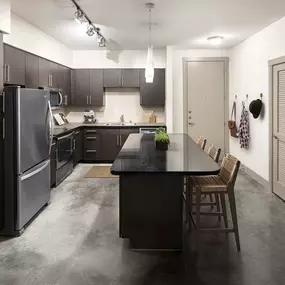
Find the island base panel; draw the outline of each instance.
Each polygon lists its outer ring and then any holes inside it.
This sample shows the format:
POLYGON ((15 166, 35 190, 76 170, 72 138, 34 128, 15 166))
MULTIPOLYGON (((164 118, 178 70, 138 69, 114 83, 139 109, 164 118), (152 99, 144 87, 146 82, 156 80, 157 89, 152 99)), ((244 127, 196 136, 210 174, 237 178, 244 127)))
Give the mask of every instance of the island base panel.
POLYGON ((147 173, 145 174, 126 174, 120 175, 120 237, 130 239, 131 248, 145 250, 182 250, 183 212, 182 193, 184 185, 184 179, 183 175, 175 175, 147 173))

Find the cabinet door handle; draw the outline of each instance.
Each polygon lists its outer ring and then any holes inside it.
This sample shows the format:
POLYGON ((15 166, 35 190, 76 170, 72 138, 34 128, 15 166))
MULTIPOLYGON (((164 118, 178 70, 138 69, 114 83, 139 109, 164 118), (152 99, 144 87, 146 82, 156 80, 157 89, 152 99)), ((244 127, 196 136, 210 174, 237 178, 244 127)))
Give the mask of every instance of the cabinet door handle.
POLYGON ((97 133, 97 131, 95 130, 86 130, 86 133, 97 133))
POLYGON ((66 107, 68 103, 67 99, 67 95, 65 95, 65 103, 66 107))
POLYGON ((122 146, 122 135, 120 135, 120 146, 122 146))
POLYGON ((97 138, 98 137, 86 137, 87 140, 95 140, 96 142, 97 138))
POLYGON ((53 85, 53 75, 49 75, 51 76, 51 88, 53 85))
POLYGON ((90 105, 92 105, 92 98, 90 94, 90 105))
POLYGON ((123 88, 124 84, 124 78, 122 74, 121 81, 121 85, 123 88))
POLYGON ((91 153, 96 153, 98 151, 94 150, 86 150, 86 152, 91 153))
POLYGON ((7 64, 7 82, 10 82, 10 65, 7 64))
POLYGON ((87 106, 88 104, 88 96, 86 96, 87 98, 87 106))
POLYGON ((119 135, 117 135, 117 146, 119 146, 119 135))
POLYGON ((3 79, 5 83, 6 81, 6 64, 4 64, 3 67, 3 79))

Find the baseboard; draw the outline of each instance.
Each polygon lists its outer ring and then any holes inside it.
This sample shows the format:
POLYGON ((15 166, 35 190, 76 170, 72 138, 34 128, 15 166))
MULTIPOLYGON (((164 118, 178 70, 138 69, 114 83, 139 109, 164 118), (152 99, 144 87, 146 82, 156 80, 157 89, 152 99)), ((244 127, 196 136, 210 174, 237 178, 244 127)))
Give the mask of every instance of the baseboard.
POLYGON ((258 174, 247 167, 245 165, 241 164, 241 169, 242 171, 250 176, 260 184, 267 189, 269 189, 269 182, 265 180, 265 179, 258 175, 258 174))

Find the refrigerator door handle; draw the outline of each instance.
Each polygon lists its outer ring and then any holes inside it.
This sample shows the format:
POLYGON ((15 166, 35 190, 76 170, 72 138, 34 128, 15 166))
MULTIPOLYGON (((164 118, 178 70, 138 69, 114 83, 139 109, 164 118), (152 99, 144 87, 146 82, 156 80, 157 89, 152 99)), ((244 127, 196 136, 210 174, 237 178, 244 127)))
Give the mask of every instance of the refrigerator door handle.
POLYGON ((21 181, 23 181, 37 174, 43 170, 48 166, 49 166, 50 162, 50 160, 49 160, 45 162, 44 163, 44 164, 40 167, 34 171, 25 175, 24 174, 21 178, 21 181))
POLYGON ((53 119, 52 112, 50 101, 48 101, 48 107, 50 116, 50 120, 49 124, 50 132, 49 130, 50 138, 49 152, 49 156, 51 153, 52 146, 53 134, 53 124, 52 117, 53 119))

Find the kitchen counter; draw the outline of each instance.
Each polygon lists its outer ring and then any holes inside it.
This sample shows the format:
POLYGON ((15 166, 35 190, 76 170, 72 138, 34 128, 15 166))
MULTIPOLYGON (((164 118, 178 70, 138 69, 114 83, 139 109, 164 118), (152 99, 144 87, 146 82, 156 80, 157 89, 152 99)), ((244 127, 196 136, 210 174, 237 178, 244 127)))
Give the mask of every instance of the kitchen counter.
POLYGON ((165 251, 179 251, 183 250, 183 201, 182 197, 185 176, 196 175, 209 175, 218 174, 220 167, 186 134, 169 134, 170 140, 170 145, 168 151, 157 151, 155 144, 153 134, 130 134, 122 149, 112 165, 111 173, 118 175, 120 180, 119 187, 119 234, 121 238, 128 238, 131 248, 136 250, 165 251))
POLYGON ((67 124, 60 126, 54 126, 54 137, 59 137, 57 136, 63 135, 68 132, 79 128, 91 127, 102 128, 133 128, 152 127, 166 127, 165 123, 141 123, 131 124, 127 123, 123 125, 119 123, 96 123, 92 124, 76 123, 67 123, 67 124))

